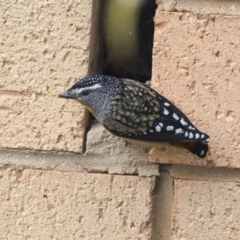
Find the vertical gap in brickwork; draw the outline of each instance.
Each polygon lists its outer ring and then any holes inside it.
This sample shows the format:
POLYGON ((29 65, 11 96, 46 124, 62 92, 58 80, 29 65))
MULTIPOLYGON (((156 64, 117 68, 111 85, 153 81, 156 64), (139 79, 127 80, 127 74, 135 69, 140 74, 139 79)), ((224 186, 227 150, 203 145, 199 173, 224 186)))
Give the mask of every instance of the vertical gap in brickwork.
MULTIPOLYGON (((132 1, 120 0, 100 0, 96 1, 92 1, 91 32, 90 41, 90 49, 88 75, 97 74, 103 74, 123 78, 129 78, 137 80, 141 82, 145 82, 151 80, 152 66, 152 54, 154 27, 154 17, 157 6, 154 0, 132 1), (133 5, 132 2, 143 3, 140 5, 133 5)), ((83 146, 83 152, 86 152, 86 137, 92 121, 92 117, 86 109, 84 126, 85 128, 83 146)))
POLYGON ((103 44, 104 48, 103 63, 103 74, 123 78, 128 78, 137 80, 141 82, 145 82, 151 80, 152 68, 152 53, 154 29, 154 17, 157 5, 156 5, 155 0, 131 1, 121 0, 123 1, 111 0, 104 1, 103 18, 103 44))
POLYGON ((154 196, 152 212, 152 221, 153 227, 151 239, 154 240, 156 239, 161 240, 171 240, 171 232, 173 219, 173 211, 174 191, 173 187, 174 181, 172 177, 166 172, 161 172, 161 176, 157 178, 156 183, 155 189, 153 195, 154 196))
MULTIPOLYGON (((96 0, 92 1, 92 10, 91 23, 90 44, 89 49, 90 53, 89 56, 88 75, 97 74, 101 74, 102 72, 102 59, 103 54, 102 39, 103 39, 102 34, 102 25, 103 19, 102 21, 103 16, 102 11, 103 13, 103 8, 105 0, 99 0, 95 1, 96 0)), ((87 151, 86 150, 87 133, 89 130, 91 125, 92 119, 92 115, 86 110, 85 109, 84 128, 85 128, 83 142, 83 152, 87 151)))

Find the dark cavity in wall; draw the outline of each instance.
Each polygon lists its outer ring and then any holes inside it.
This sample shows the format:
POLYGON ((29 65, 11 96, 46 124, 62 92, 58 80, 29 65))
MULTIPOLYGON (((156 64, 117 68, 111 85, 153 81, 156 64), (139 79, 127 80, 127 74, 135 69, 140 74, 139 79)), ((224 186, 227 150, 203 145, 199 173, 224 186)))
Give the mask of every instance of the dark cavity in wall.
MULTIPOLYGON (((90 47, 89 45, 90 51, 89 60, 88 71, 88 75, 98 74, 102 74, 103 56, 104 53, 103 48, 103 9, 105 1, 106 0, 93 0, 92 3, 91 24, 90 47)), ((83 154, 86 150, 87 138, 87 134, 91 126, 91 124, 94 119, 91 113, 87 110, 85 110, 84 127, 83 148, 83 154)))
POLYGON ((103 53, 102 72, 103 74, 117 77, 134 79, 143 82, 145 82, 151 79, 153 38, 154 32, 154 19, 155 11, 157 6, 154 0, 107 0, 103 1, 104 5, 102 11, 102 25, 101 29, 102 31, 103 53))
MULTIPOLYGON (((152 56, 153 39, 154 29, 154 24, 153 20, 157 6, 154 0, 93 0, 93 4, 91 20, 90 54, 89 58, 88 75, 97 74, 103 74, 123 78, 128 78, 137 80, 141 82, 145 82, 151 80, 152 56)), ((83 152, 86 151, 87 132, 89 131, 91 124, 94 119, 92 115, 86 110, 85 115, 84 127, 85 129, 83 143, 83 152)))

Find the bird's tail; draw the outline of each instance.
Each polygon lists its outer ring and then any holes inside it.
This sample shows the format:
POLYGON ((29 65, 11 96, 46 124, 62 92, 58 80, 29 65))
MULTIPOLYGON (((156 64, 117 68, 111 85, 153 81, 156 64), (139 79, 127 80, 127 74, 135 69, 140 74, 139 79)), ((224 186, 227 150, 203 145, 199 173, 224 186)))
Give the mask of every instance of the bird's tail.
POLYGON ((197 157, 202 158, 206 157, 208 150, 208 144, 203 143, 194 141, 190 142, 184 142, 184 147, 197 156, 197 157))

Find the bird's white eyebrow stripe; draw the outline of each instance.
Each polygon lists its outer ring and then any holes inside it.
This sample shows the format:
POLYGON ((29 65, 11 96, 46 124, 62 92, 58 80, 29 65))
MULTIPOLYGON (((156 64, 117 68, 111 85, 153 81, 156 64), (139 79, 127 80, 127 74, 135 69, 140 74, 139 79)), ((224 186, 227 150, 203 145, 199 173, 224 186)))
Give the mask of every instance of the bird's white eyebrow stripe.
POLYGON ((79 88, 73 89, 71 90, 73 94, 79 94, 83 92, 81 91, 88 90, 94 90, 102 87, 102 85, 98 83, 97 83, 92 86, 87 87, 78 89, 79 88))

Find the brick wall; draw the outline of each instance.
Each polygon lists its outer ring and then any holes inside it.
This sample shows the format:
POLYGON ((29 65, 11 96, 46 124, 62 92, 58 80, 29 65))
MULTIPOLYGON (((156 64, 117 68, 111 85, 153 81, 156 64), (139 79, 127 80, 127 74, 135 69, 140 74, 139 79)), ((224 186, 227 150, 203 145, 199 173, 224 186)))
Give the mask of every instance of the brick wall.
POLYGON ((152 87, 167 97, 183 110, 195 125, 210 135, 210 152, 206 159, 198 159, 184 150, 174 148, 154 149, 150 151, 149 158, 151 162, 171 165, 163 167, 157 192, 157 198, 154 205, 157 210, 153 216, 155 220, 153 231, 153 239, 172 239, 176 240, 201 239, 239 239, 239 211, 237 206, 240 200, 239 183, 240 178, 239 163, 240 155, 239 134, 240 130, 239 125, 240 116, 238 108, 240 101, 239 95, 240 83, 239 79, 240 67, 239 48, 240 12, 239 3, 234 1, 192 1, 160 1, 155 18, 155 31, 153 55, 153 66, 152 87), (166 221, 157 218, 163 216, 166 221))
POLYGON ((57 98, 58 94, 73 84, 77 79, 90 73, 100 71, 95 57, 99 54, 98 29, 98 17, 101 1, 62 1, 20 1, 16 3, 6 2, 0 6, 0 65, 0 182, 0 208, 1 216, 0 225, 1 239, 150 239, 154 240, 239 239, 239 203, 240 199, 239 140, 239 75, 240 69, 239 46, 239 28, 240 4, 236 1, 158 1, 155 22, 152 87, 171 100, 182 109, 197 126, 211 136, 210 153, 206 159, 197 159, 183 149, 167 148, 163 151, 159 149, 152 149, 149 154, 146 149, 126 143, 122 140, 113 136, 97 124, 93 125, 87 135, 86 152, 82 154, 86 117, 85 110, 78 103, 57 98))

